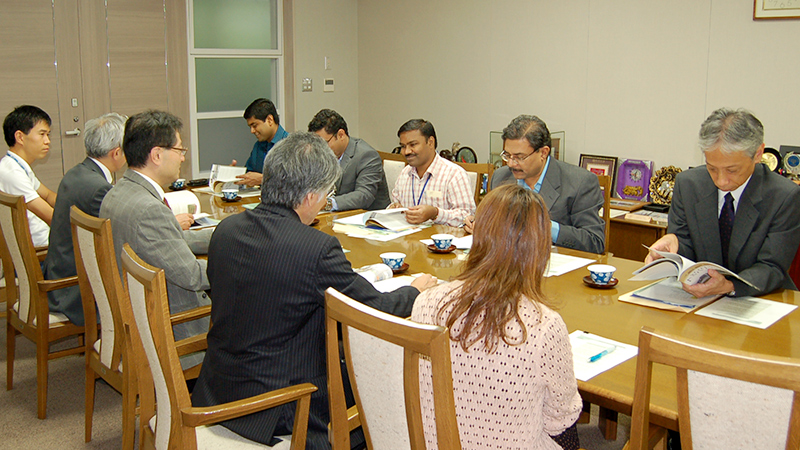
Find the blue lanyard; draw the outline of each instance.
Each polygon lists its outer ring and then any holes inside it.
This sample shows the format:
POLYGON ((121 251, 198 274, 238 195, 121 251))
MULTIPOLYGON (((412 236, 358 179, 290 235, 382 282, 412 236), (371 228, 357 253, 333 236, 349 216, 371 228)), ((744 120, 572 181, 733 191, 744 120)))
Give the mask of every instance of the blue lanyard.
POLYGON ((17 160, 15 156, 10 152, 8 152, 7 155, 19 165, 23 170, 26 174, 27 176, 31 176, 30 175, 27 170, 21 163, 19 160, 17 160))
POLYGON ((412 202, 415 202, 413 206, 418 206, 421 202, 422 197, 429 181, 432 176, 432 174, 428 172, 428 177, 427 177, 420 194, 419 198, 415 200, 414 183, 412 177, 412 202))

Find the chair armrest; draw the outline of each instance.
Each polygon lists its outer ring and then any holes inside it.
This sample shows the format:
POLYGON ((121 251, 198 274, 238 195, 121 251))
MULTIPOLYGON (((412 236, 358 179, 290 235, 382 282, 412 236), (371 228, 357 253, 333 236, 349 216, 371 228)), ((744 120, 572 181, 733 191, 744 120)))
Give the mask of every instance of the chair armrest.
POLYGON ((172 326, 182 323, 194 320, 205 317, 210 315, 211 309, 211 305, 207 305, 170 315, 170 321, 172 326))
POLYGON ((34 247, 39 262, 43 262, 45 259, 47 255, 48 251, 48 246, 44 246, 40 247, 34 247))
POLYGON ((40 291, 45 292, 49 292, 54 290, 61 289, 66 287, 78 285, 78 276, 73 276, 54 280, 41 280, 37 282, 40 291))
POLYGON ((178 356, 182 356, 188 354, 200 351, 207 349, 207 333, 202 333, 176 342, 176 349, 178 356))
POLYGON ((182 409, 181 414, 184 425, 194 427, 212 424, 236 418, 295 401, 305 397, 310 397, 313 392, 317 391, 317 387, 309 383, 298 384, 244 399, 209 407, 191 407, 182 409))

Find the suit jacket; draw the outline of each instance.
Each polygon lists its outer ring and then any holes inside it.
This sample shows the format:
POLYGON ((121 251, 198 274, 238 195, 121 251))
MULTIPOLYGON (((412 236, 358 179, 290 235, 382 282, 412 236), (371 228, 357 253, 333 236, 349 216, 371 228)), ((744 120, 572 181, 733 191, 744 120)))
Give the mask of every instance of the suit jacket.
MULTIPOLYGON (((128 243, 140 258, 153 266, 164 269, 167 282, 170 312, 176 313, 211 303, 205 291, 209 288, 205 260, 198 260, 194 255, 207 252, 212 229, 193 231, 183 231, 172 211, 166 205, 151 183, 133 170, 129 169, 106 196, 101 205, 100 217, 111 219, 112 230, 118 263, 124 243, 128 243)), ((206 332, 210 323, 206 318, 173 326, 174 338, 178 340, 206 332)), ((182 367, 187 368, 202 362, 202 354, 193 354, 181 358, 182 367)))
POLYGON ((756 164, 755 170, 740 199, 736 209, 729 250, 729 262, 725 264, 722 257, 718 220, 718 190, 704 165, 680 173, 676 178, 669 216, 668 232, 673 233, 678 237, 679 245, 678 253, 695 261, 708 261, 723 265, 760 288, 756 290, 736 279, 731 279, 737 296, 754 296, 768 293, 778 288, 797 289, 787 272, 800 243, 800 187, 771 171, 764 164, 756 164))
POLYGON ((381 158, 375 149, 363 140, 351 137, 349 143, 339 163, 342 169, 342 176, 336 184, 336 194, 335 198, 338 210, 366 209, 371 210, 383 209, 390 204, 389 192, 381 158))
MULTIPOLYGON (((409 315, 418 292, 416 288, 404 287, 389 293, 380 293, 368 282, 353 271, 337 239, 303 224, 293 210, 281 206, 261 204, 253 210, 228 217, 219 224, 210 244, 208 273, 211 284, 213 325, 208 335, 208 349, 192 398, 194 406, 208 406, 236 400, 303 382, 313 383, 319 390, 312 395, 307 449, 328 449, 327 428, 329 416, 324 338, 325 326, 324 290, 332 287, 372 307, 401 316, 409 315)), ((278 424, 291 430, 294 416, 294 403, 221 423, 226 427, 247 438, 264 443, 270 443, 278 424)))
MULTIPOLYGON (((70 220, 70 208, 74 205, 87 214, 98 217, 104 196, 113 187, 106 179, 102 169, 90 157, 72 168, 65 174, 58 188, 56 204, 54 208, 49 237, 49 249, 43 265, 44 278, 50 280, 77 275, 75 262, 70 220)), ((48 301, 51 312, 59 312, 64 314, 76 325, 84 325, 84 317, 79 286, 73 286, 66 288, 48 292, 48 301)))
MULTIPOLYGON (((539 193, 543 198, 549 210, 551 220, 558 223, 560 227, 558 236, 554 243, 555 245, 594 253, 603 253, 605 246, 605 223, 599 215, 599 211, 603 204, 603 197, 597 177, 592 173, 584 169, 549 157, 550 162, 539 193)), ((494 172, 491 182, 492 189, 503 184, 515 183, 516 179, 508 166, 504 166, 494 172)))

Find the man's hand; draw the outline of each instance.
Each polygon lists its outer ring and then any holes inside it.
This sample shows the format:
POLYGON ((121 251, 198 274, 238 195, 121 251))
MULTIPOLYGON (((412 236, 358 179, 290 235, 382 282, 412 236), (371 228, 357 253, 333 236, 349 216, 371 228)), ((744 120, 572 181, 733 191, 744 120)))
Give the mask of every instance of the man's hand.
POLYGON ((257 186, 261 185, 262 179, 262 174, 257 172, 248 172, 244 174, 236 176, 237 180, 235 182, 236 184, 250 186, 250 187, 257 186))
POLYGON ((428 205, 417 205, 409 208, 405 213, 406 221, 410 224, 420 224, 430 219, 435 219, 438 215, 438 208, 428 205))
POLYGON ((400 203, 394 202, 392 203, 385 208, 388 209, 401 208, 402 206, 400 203))
POLYGON ((698 298, 714 295, 727 294, 734 290, 734 286, 733 283, 715 270, 711 269, 708 272, 710 278, 706 282, 692 285, 683 284, 683 289, 687 292, 698 298))
POLYGON ((438 279, 428 274, 423 274, 413 280, 410 285, 416 288, 421 292, 429 288, 436 286, 438 283, 438 279))
POLYGON ((665 235, 650 246, 650 250, 645 260, 645 264, 660 258, 662 257, 652 250, 656 250, 664 252, 677 253, 679 248, 679 243, 676 235, 671 233, 665 235))
POLYGON ((474 225, 474 218, 476 218, 472 215, 465 217, 464 229, 466 233, 473 233, 474 225))
POLYGON ((180 214, 176 214, 175 216, 183 230, 188 230, 194 222, 193 214, 182 213, 180 214))

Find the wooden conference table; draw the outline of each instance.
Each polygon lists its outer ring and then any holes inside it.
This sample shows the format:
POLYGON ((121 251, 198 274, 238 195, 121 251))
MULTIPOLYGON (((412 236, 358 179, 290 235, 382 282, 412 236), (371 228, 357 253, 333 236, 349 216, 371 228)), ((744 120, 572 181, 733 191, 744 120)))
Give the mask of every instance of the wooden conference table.
MULTIPOLYGON (((570 332, 581 330, 633 345, 638 345, 638 333, 642 326, 649 326, 657 330, 720 346, 771 355, 800 358, 800 307, 765 330, 690 314, 666 311, 620 302, 617 297, 648 283, 627 280, 632 272, 642 265, 641 261, 591 254, 554 247, 553 252, 589 258, 615 266, 619 283, 614 289, 602 290, 587 287, 581 280, 589 272, 582 268, 560 276, 545 278, 545 293, 554 301, 570 332)), ((378 254, 390 251, 405 252, 410 267, 408 273, 425 272, 446 280, 458 274, 465 256, 460 250, 450 254, 433 254, 419 241, 437 233, 449 233, 461 237, 464 229, 435 225, 416 233, 387 242, 380 242, 350 237, 332 232, 333 220, 338 216, 346 216, 356 212, 320 215, 320 223, 314 226, 322 231, 336 236, 348 252, 346 256, 354 267, 381 262, 378 254)), ((632 359, 585 382, 578 381, 578 385, 583 399, 610 410, 629 415, 632 411, 636 358, 632 359)), ((678 430, 675 369, 656 365, 653 372, 654 381, 651 396, 651 422, 673 430, 678 430)), ((242 211, 241 203, 225 203, 221 199, 199 194, 203 210, 219 218, 242 211)), ((768 299, 800 305, 800 292, 787 290, 767 295, 768 299)), ((257 197, 243 202, 258 202, 257 197)))

